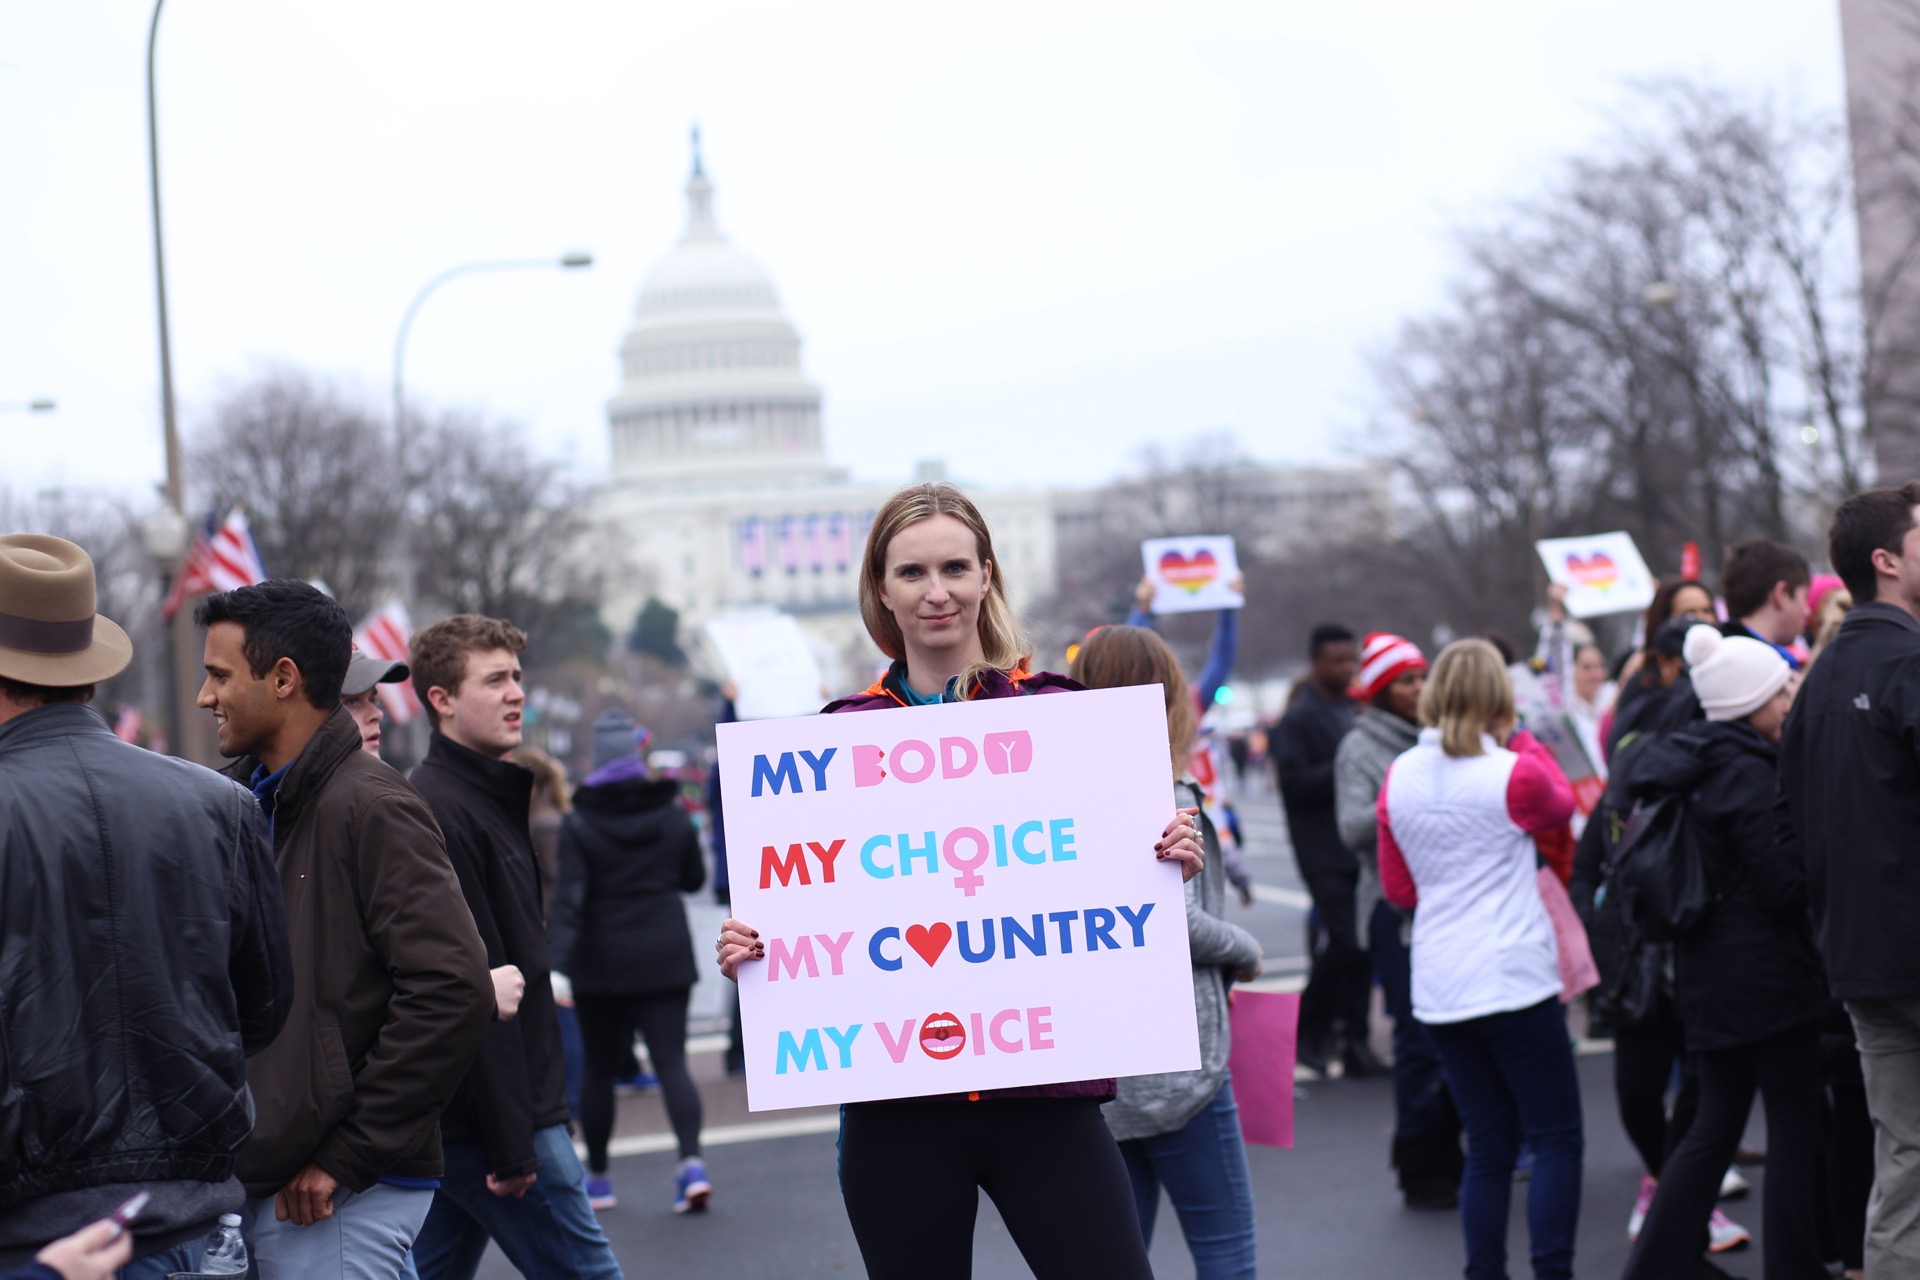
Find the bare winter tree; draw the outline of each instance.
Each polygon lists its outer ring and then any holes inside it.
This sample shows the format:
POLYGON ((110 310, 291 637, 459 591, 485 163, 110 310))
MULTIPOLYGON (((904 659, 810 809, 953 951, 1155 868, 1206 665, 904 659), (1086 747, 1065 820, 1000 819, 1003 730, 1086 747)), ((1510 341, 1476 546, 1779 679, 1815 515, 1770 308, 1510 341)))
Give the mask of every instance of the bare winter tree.
POLYGON ((382 590, 392 588, 398 519, 408 480, 385 421, 365 404, 304 372, 282 367, 226 390, 188 448, 189 487, 196 505, 221 511, 236 503, 244 506, 265 566, 273 576, 322 580, 356 619, 379 604, 382 590))

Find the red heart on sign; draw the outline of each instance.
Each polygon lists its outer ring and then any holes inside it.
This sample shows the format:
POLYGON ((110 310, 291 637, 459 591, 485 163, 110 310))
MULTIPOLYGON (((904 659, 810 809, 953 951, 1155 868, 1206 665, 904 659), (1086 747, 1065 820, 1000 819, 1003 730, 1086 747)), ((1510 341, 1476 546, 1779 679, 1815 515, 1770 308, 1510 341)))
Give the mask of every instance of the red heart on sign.
POLYGON ((932 926, 912 925, 905 932, 905 938, 909 946, 918 953, 929 966, 933 966, 953 938, 953 928, 943 921, 932 926))
POLYGON ((1577 584, 1599 590, 1607 590, 1618 580, 1618 569, 1616 563, 1605 552, 1595 552, 1591 557, 1583 558, 1576 554, 1569 555, 1567 559, 1568 573, 1577 584))
POLYGON ((1165 552, 1159 562, 1159 571, 1165 581, 1192 594, 1197 593, 1218 576, 1218 564, 1211 551, 1202 549, 1190 558, 1175 551, 1165 552))

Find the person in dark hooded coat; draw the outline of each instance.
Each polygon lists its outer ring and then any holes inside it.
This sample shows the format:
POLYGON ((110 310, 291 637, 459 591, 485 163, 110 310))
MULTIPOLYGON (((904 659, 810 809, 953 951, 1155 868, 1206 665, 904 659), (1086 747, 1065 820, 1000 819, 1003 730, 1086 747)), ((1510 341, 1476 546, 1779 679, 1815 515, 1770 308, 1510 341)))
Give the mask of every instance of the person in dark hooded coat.
POLYGON ((1702 922, 1675 940, 1676 996, 1688 1050, 1697 1056, 1701 1092, 1694 1122, 1667 1160, 1623 1280, 1689 1276, 1707 1242, 1707 1224, 1724 1174, 1742 1135, 1757 1087, 1765 1106, 1768 1134, 1762 1241, 1768 1280, 1825 1275, 1817 1238, 1819 1182, 1823 1165, 1823 1094, 1819 1070, 1820 1024, 1827 1007, 1827 983, 1814 937, 1804 868, 1778 838, 1774 816, 1778 740, 1793 698, 1788 663, 1768 644, 1746 637, 1725 637, 1704 624, 1689 631, 1684 651, 1707 723, 1630 751, 1622 761, 1626 788, 1638 800, 1675 792, 1686 797, 1686 818, 1714 900, 1702 922))
POLYGON ((700 1154, 701 1099, 685 1064, 688 997, 697 975, 682 895, 700 890, 706 881, 704 860, 694 825, 680 803, 678 782, 650 777, 636 750, 636 727, 623 713, 609 710, 594 724, 593 771, 583 780, 560 832, 560 864, 549 928, 553 963, 570 978, 585 1054, 580 1120, 588 1152, 588 1194, 597 1210, 615 1204, 608 1172, 608 1147, 614 1120, 614 1088, 637 1028, 644 1037, 679 1147, 674 1212, 705 1209, 712 1193, 700 1154))

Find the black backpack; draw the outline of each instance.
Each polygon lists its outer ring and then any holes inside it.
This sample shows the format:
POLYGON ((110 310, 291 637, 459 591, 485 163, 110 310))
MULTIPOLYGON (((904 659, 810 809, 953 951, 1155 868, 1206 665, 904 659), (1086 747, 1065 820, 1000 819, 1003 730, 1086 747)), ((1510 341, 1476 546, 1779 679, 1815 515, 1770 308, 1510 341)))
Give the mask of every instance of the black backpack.
POLYGON ((1680 938, 1698 926, 1713 906, 1714 896, 1688 817, 1686 794, 1671 792, 1636 803, 1622 832, 1607 878, 1608 896, 1618 895, 1618 907, 1631 932, 1647 942, 1667 942, 1680 938))

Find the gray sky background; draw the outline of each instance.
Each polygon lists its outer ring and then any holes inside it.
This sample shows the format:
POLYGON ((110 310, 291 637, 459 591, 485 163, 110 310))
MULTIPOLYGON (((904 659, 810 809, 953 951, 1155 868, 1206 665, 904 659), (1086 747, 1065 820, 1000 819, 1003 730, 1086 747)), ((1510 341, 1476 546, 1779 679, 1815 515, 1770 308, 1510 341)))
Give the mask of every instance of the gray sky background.
MULTIPOLYGON (((721 228, 768 267, 804 340, 804 368, 823 387, 829 452, 864 478, 904 479, 915 458, 945 455, 958 475, 1090 483, 1129 467, 1139 444, 1227 429, 1269 461, 1338 459, 1355 453, 1373 402, 1363 355, 1443 295, 1450 231, 1533 189, 1556 159, 1602 134, 1630 78, 1677 73, 1837 111, 1843 88, 1834 0, 1414 0, 1121 4, 700 3, 167 0, 158 55, 163 182, 177 393, 188 432, 223 386, 277 362, 313 369, 384 405, 398 320, 416 290, 442 268, 471 259, 594 251, 593 270, 473 276, 437 293, 413 326, 407 384, 422 398, 518 419, 584 480, 605 468, 604 400, 618 385, 617 349, 644 273, 681 232, 689 122, 702 123, 721 228)), ((162 476, 144 113, 145 0, 0 0, 0 401, 55 396, 57 415, 0 414, 0 484, 140 489, 162 476)))

